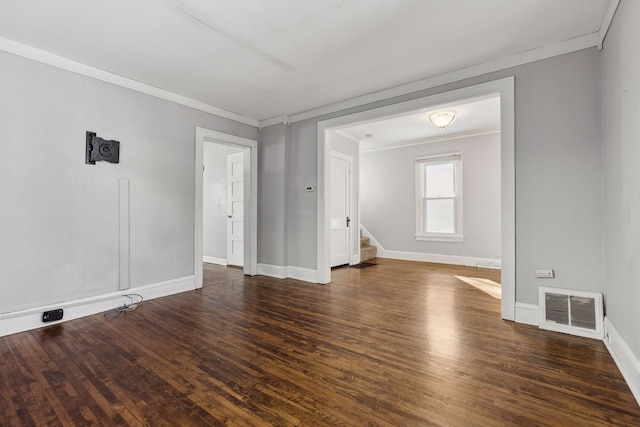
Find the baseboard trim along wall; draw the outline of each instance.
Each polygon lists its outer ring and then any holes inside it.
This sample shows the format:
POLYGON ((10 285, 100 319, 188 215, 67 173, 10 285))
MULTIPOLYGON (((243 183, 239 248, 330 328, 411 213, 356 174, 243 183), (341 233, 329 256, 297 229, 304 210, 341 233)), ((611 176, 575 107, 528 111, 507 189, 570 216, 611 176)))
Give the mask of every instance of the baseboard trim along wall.
MULTIPOLYGON (((605 316, 604 321, 605 336, 603 341, 608 351, 611 355, 629 387, 637 402, 640 404, 640 361, 633 353, 627 344, 617 331, 607 316, 605 316)), ((538 325, 538 306, 536 305, 521 303, 516 303, 515 312, 515 322, 536 326, 538 325)))
POLYGON ((203 262, 225 266, 229 265, 228 264, 227 259, 214 257, 204 256, 203 257, 203 262))
POLYGON ((288 277, 287 272, 287 266, 279 266, 257 263, 257 274, 276 278, 283 279, 288 277))
POLYGON ((447 255, 411 252, 385 250, 382 254, 378 254, 377 258, 385 258, 406 260, 436 263, 488 268, 501 269, 501 259, 493 259, 472 257, 452 255, 447 255))
POLYGON ((278 266, 266 264, 259 264, 257 266, 257 274, 282 279, 290 278, 312 283, 318 283, 318 274, 317 270, 291 266, 278 266))
POLYGON ((186 291, 195 289, 195 275, 187 277, 151 284, 101 295, 24 310, 2 314, 0 316, 0 337, 16 333, 56 324, 107 311, 131 302, 131 300, 123 295, 136 294, 142 295, 145 301, 186 291), (61 321, 42 323, 42 317, 43 312, 60 308, 64 309, 64 317, 61 321))
POLYGON ((607 316, 605 316, 604 323, 605 334, 604 343, 622 374, 637 402, 640 404, 640 362, 631 350, 627 344, 617 331, 607 316))
POLYGON ((449 255, 410 252, 406 251, 396 251, 386 250, 365 227, 361 223, 360 227, 364 236, 369 238, 372 245, 377 247, 377 258, 384 258, 415 261, 437 263, 459 265, 486 268, 501 269, 501 259, 496 259, 449 255))
POLYGON ((538 313, 538 306, 536 305, 516 302, 515 307, 515 322, 520 323, 536 326, 540 325, 539 324, 538 313))

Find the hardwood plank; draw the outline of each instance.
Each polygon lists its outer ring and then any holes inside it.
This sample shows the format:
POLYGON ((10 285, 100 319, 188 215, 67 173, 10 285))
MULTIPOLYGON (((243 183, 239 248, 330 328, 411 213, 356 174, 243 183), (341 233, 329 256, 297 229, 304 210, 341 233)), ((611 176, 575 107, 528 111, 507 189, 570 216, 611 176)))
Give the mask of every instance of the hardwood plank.
POLYGON ((137 310, 110 320, 98 314, 51 327, 0 338, 0 426, 36 425, 125 425, 148 426, 174 425, 303 426, 521 425, 640 426, 640 409, 602 342, 552 332, 500 320, 500 302, 454 276, 500 281, 498 271, 434 264, 378 259, 376 265, 365 269, 335 268, 331 285, 319 285, 262 277, 244 277, 242 270, 206 264, 203 289, 145 302, 137 310))

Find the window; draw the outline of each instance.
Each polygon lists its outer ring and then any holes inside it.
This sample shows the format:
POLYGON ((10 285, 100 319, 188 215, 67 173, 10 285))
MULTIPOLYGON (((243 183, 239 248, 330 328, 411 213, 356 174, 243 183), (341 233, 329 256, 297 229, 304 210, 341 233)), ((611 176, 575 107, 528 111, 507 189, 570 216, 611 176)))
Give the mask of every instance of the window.
POLYGON ((462 158, 461 153, 455 153, 428 157, 417 157, 416 165, 416 240, 446 241, 457 242, 463 242, 462 225, 462 158))

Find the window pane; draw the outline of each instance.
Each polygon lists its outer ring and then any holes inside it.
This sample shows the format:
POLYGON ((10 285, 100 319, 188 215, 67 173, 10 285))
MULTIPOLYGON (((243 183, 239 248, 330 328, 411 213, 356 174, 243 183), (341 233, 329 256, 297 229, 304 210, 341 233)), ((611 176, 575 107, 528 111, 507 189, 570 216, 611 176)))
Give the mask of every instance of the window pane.
POLYGON ((424 200, 426 217, 425 220, 425 231, 428 233, 455 233, 454 218, 454 199, 432 199, 430 200, 424 200))
POLYGON ((445 163, 426 165, 425 168, 426 190, 426 198, 449 197, 454 197, 454 162, 449 162, 445 163))

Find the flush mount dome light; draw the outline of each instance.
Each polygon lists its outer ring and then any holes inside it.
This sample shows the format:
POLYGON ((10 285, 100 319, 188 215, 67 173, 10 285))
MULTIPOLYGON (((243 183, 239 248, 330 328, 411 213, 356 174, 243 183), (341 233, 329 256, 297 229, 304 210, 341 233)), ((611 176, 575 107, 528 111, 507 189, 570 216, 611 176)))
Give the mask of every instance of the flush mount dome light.
POLYGON ((445 129, 447 127, 452 124, 455 119, 456 115, 456 111, 450 110, 446 111, 441 111, 435 112, 429 115, 429 119, 433 125, 437 126, 441 129, 445 129))

